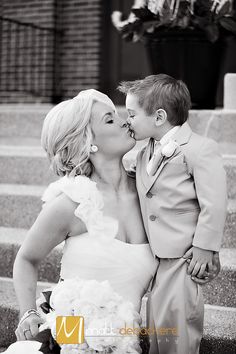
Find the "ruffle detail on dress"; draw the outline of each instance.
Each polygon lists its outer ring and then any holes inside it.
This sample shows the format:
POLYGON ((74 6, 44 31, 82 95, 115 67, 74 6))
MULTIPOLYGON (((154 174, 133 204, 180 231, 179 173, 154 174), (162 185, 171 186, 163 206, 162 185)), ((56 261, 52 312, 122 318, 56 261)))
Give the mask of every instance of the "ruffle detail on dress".
POLYGON ((88 177, 84 176, 68 177, 66 176, 50 184, 43 194, 42 199, 45 203, 50 202, 58 196, 63 193, 69 197, 70 199, 79 204, 74 212, 75 216, 81 219, 86 225, 88 233, 91 237, 100 237, 106 241, 107 241, 116 237, 118 230, 118 221, 111 217, 105 216, 103 214, 104 201, 101 193, 97 187, 96 182, 90 180, 88 177))
POLYGON ((64 177, 63 177, 54 182, 50 184, 44 192, 42 197, 41 198, 44 203, 47 203, 53 200, 62 193, 62 186, 67 183, 68 183, 66 178, 64 177))

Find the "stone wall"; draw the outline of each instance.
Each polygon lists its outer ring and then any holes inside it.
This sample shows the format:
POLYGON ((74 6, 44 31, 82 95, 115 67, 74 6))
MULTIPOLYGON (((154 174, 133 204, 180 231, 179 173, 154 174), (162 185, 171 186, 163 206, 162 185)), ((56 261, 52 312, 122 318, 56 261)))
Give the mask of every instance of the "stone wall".
POLYGON ((64 30, 60 51, 60 60, 61 76, 60 81, 62 96, 65 97, 70 97, 76 94, 82 89, 93 87, 94 88, 99 88, 100 72, 100 64, 101 50, 100 46, 101 36, 101 23, 102 9, 101 0, 92 0, 88 1, 78 0, 63 0, 59 12, 60 27, 64 30))

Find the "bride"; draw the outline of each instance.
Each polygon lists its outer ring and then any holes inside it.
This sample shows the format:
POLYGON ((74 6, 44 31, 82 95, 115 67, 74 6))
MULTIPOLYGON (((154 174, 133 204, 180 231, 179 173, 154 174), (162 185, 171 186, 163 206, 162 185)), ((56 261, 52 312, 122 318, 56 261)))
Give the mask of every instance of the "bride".
POLYGON ((6 354, 33 354, 42 352, 49 353, 115 353, 119 354, 130 353, 142 353, 141 342, 138 335, 116 336, 89 336, 88 330, 94 323, 94 315, 97 319, 96 325, 101 329, 104 325, 104 319, 109 319, 116 328, 128 324, 140 328, 141 324, 140 310, 142 297, 147 291, 156 272, 158 261, 152 253, 144 229, 134 177, 127 173, 122 164, 122 157, 135 146, 135 141, 125 122, 118 116, 115 106, 107 96, 98 91, 92 89, 82 91, 74 98, 63 102, 54 107, 46 116, 42 132, 42 144, 50 160, 54 172, 63 178, 49 185, 43 196, 44 204, 42 210, 28 233, 26 238, 16 257, 13 273, 14 285, 20 308, 20 320, 15 333, 18 341, 7 348, 6 354), (36 299, 36 289, 39 263, 49 254, 51 250, 65 240, 61 263, 60 282, 47 292, 43 303, 36 299), (83 315, 85 323, 85 340, 82 344, 71 346, 63 343, 59 346, 55 339, 55 316, 83 315), (38 339, 42 333, 48 333, 48 328, 51 336, 47 342, 55 344, 45 351, 41 348, 46 341, 38 339))
MULTIPOLYGON (((64 281, 78 277, 85 280, 108 281, 109 289, 119 295, 122 300, 132 304, 132 319, 136 325, 140 325, 139 313, 142 299, 157 269, 157 260, 152 253, 144 230, 134 178, 127 173, 122 164, 122 157, 135 146, 135 141, 126 124, 118 115, 114 105, 108 97, 98 91, 92 89, 80 92, 76 97, 58 104, 46 116, 42 132, 42 144, 51 162, 51 166, 57 175, 64 177, 49 185, 42 198, 45 203, 38 217, 29 231, 25 240, 16 257, 13 274, 14 285, 20 308, 20 321, 15 333, 18 341, 8 348, 7 353, 37 353, 41 343, 32 340, 40 330, 39 326, 45 321, 39 311, 36 301, 37 267, 53 248, 65 240, 61 265, 60 281, 64 281)), ((141 353, 141 348, 135 344, 129 353, 141 353)), ((86 353, 95 353, 92 349, 86 353)))

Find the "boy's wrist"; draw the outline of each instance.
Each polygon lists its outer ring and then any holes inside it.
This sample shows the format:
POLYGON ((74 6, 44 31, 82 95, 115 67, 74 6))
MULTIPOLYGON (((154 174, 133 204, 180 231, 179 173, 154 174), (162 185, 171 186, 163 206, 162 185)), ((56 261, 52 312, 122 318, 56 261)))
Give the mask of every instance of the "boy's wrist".
POLYGON ((212 252, 212 254, 217 253, 219 252, 208 249, 197 246, 192 245, 194 246, 192 246, 194 251, 195 248, 195 250, 199 250, 205 252, 212 252))

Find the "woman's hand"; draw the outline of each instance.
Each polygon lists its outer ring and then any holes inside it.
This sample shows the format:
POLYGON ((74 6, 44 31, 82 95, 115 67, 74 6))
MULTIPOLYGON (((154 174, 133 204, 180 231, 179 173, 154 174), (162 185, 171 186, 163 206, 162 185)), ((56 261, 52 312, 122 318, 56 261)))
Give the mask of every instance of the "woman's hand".
POLYGON ((17 341, 30 340, 36 336, 39 332, 39 326, 45 322, 42 318, 37 315, 33 313, 32 313, 24 320, 19 322, 18 326, 15 332, 16 338, 17 336, 17 341))

